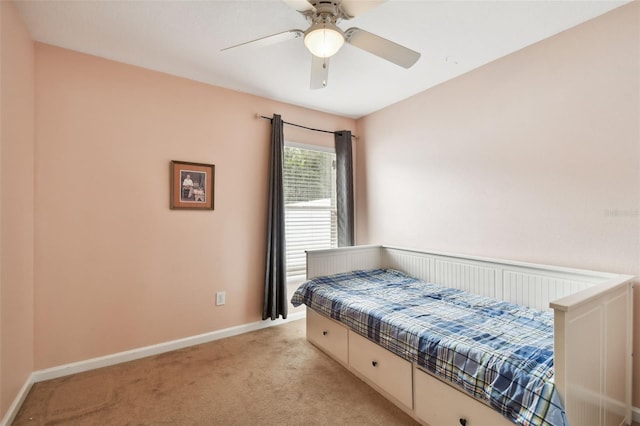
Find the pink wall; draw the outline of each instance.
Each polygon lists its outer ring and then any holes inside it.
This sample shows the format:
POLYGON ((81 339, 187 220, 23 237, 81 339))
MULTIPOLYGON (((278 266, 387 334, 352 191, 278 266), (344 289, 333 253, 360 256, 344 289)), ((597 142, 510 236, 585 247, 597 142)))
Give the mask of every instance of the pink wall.
MULTIPOLYGON (((36 151, 35 260, 35 366, 36 370, 261 320, 262 307, 268 155, 270 122, 255 118, 255 114, 280 113, 285 120, 320 128, 355 130, 355 121, 296 107, 46 45, 36 44, 36 151), (173 211, 169 209, 169 160, 215 163, 215 211, 173 211), (215 307, 215 291, 226 291, 226 306, 215 307)), ((285 137, 299 142, 326 144, 331 137, 286 126, 285 137)))
MULTIPOLYGON (((360 163, 357 169, 358 243, 382 243, 640 275, 640 21, 640 2, 633 3, 359 120, 358 132, 362 137, 357 154, 360 163)), ((636 293, 635 353, 640 353, 640 296, 636 293)), ((635 359, 635 406, 640 406, 640 356, 635 359)))
MULTIPOLYGON (((0 1, 1 24, 0 207, 0 418, 5 412, 31 371, 260 320, 269 123, 253 115, 279 113, 288 121, 329 129, 356 129, 353 121, 41 44, 34 46, 10 2, 0 1), (216 164, 215 212, 169 211, 168 162, 173 159, 216 164), (227 305, 214 307, 214 294, 226 290, 227 305), (34 78, 36 119, 34 124, 34 78)), ((378 242, 629 273, 640 275, 640 132, 638 27, 639 3, 637 2, 358 121, 357 170, 358 243, 378 242)), ((285 137, 300 142, 330 145, 329 136, 286 127, 285 137)), ((636 335, 640 334, 640 297, 636 291, 636 335)), ((635 373, 636 406, 640 406, 640 376, 635 373)), ((636 339, 636 353, 640 353, 640 337, 636 339)))
POLYGON ((33 370, 33 236, 34 168, 33 164, 34 142, 34 45, 12 2, 0 1, 0 8, 0 224, 1 247, 0 252, 0 419, 4 416, 15 397, 33 370))

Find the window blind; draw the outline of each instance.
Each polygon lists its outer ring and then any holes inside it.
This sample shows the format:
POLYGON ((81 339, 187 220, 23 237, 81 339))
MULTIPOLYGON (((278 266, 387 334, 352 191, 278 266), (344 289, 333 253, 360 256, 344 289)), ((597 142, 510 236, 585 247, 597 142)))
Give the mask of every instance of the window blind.
POLYGON ((288 278, 306 275, 306 250, 337 247, 336 179, 335 163, 336 159, 335 153, 296 146, 285 146, 283 170, 283 179, 285 206, 285 234, 287 273, 288 278))

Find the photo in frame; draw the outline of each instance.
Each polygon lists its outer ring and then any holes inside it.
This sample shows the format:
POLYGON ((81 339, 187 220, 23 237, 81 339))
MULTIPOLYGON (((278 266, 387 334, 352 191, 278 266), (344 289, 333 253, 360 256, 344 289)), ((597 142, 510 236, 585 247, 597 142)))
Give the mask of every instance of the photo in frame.
POLYGON ((215 166, 210 164, 176 161, 171 161, 170 168, 170 209, 177 209, 214 210, 214 180, 215 166))

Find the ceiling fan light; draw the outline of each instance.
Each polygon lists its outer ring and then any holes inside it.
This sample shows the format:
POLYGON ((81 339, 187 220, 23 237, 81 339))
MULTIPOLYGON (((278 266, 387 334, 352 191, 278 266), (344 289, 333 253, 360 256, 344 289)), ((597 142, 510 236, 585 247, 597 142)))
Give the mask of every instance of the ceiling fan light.
POLYGON ((314 24, 306 33, 304 39, 305 45, 314 56, 325 58, 333 56, 342 46, 345 40, 342 31, 336 26, 332 24, 314 24))

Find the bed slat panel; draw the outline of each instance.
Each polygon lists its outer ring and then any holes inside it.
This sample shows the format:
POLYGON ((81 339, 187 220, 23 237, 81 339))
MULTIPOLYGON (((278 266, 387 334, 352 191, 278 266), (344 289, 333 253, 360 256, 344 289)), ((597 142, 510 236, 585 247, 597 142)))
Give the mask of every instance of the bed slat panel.
POLYGON ((384 267, 398 270, 425 281, 432 282, 432 265, 433 261, 432 257, 424 255, 403 252, 396 250, 387 249, 384 254, 384 267))
POLYGON ((387 249, 383 255, 385 267, 397 269, 415 277, 431 282, 522 305, 544 310, 550 310, 549 302, 581 290, 594 284, 590 281, 581 281, 566 279, 560 273, 558 277, 546 274, 539 274, 535 271, 507 270, 491 265, 486 266, 481 264, 467 261, 463 262, 444 256, 430 255, 404 251, 396 249, 387 249))
POLYGON ((572 361, 566 364, 566 373, 570 383, 568 391, 565 395, 565 404, 569 417, 569 423, 578 425, 583 424, 603 424, 601 420, 603 413, 600 400, 602 385, 602 372, 604 371, 603 352, 597 348, 602 348, 603 342, 603 331, 602 327, 604 314, 602 306, 597 306, 581 314, 569 323, 569 331, 566 344, 569 349, 569 357, 572 361), (582 348, 592 348, 583 352, 579 358, 571 353, 572 349, 577 347, 582 348), (599 418, 597 422, 592 421, 599 418))
POLYGON ((501 296, 497 294, 496 277, 497 270, 493 268, 484 267, 473 264, 435 259, 435 265, 434 282, 448 287, 455 288, 500 300, 501 296))
POLYGON ((509 270, 505 270, 503 274, 503 300, 513 303, 530 307, 541 310, 550 310, 549 301, 558 299, 589 287, 592 283, 571 280, 518 271, 509 270))
POLYGON ((381 262, 381 247, 377 246, 368 247, 358 249, 350 248, 338 249, 332 250, 329 254, 326 250, 312 251, 307 252, 307 279, 315 278, 319 276, 330 275, 337 273, 347 272, 355 270, 380 268, 381 262))

